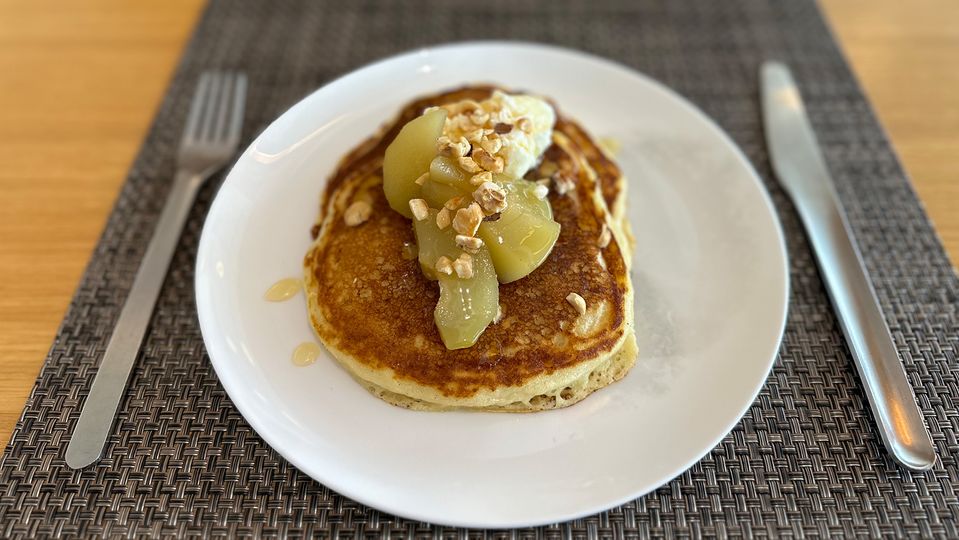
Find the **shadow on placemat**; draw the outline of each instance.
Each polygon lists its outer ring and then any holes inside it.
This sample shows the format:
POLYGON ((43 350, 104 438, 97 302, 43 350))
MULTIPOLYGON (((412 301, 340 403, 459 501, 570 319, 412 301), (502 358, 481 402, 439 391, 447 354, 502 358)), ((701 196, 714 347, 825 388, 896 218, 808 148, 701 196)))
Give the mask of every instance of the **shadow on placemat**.
POLYGON ((173 175, 174 152, 197 73, 211 67, 241 69, 250 75, 247 141, 292 103, 328 80, 372 60, 426 44, 478 38, 505 38, 556 43, 613 58, 659 79, 695 102, 731 134, 764 178, 782 218, 791 257, 791 311, 779 359, 765 388, 739 425, 710 454, 674 481, 645 497, 596 516, 556 526, 518 532, 523 537, 710 535, 802 536, 959 536, 957 365, 959 285, 936 236, 814 3, 805 1, 671 2, 646 1, 533 3, 513 0, 474 2, 275 2, 216 0, 206 10, 125 185, 0 465, 0 536, 306 535, 431 536, 457 532, 384 515, 337 495, 294 469, 256 436, 231 404, 208 363, 197 324, 193 296, 193 262, 201 226, 216 186, 201 193, 171 270, 103 461, 80 473, 65 467, 63 451, 173 175), (756 76, 757 65, 769 56, 790 62, 801 84, 813 120, 941 460, 931 472, 911 473, 896 467, 884 453, 799 222, 771 175, 762 138, 756 76))

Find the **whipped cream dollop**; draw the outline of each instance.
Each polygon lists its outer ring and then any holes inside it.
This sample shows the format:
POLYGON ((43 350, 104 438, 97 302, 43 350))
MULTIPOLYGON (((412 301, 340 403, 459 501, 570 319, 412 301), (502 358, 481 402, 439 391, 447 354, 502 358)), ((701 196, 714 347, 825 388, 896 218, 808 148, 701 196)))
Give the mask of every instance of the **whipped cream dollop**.
POLYGON ((514 178, 521 178, 538 163, 542 155, 551 143, 556 114, 551 105, 539 97, 523 94, 510 94, 497 90, 487 99, 482 101, 464 100, 442 106, 449 112, 442 134, 453 142, 464 139, 470 143, 474 153, 479 149, 483 149, 492 156, 503 159, 503 173, 514 178))

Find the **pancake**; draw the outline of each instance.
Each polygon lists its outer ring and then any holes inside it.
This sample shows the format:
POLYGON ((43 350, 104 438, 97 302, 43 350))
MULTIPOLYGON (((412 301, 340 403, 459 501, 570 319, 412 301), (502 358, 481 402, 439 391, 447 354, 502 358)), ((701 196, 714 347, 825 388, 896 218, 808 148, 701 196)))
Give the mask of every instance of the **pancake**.
POLYGON ((613 158, 602 145, 596 144, 586 131, 576 123, 566 119, 559 119, 557 130, 563 133, 573 141, 582 152, 582 157, 596 174, 601 195, 611 214, 614 233, 618 233, 620 240, 625 241, 629 248, 625 250, 627 257, 627 263, 631 263, 631 256, 634 249, 635 243, 625 210, 627 182, 613 158))
POLYGON ((491 94, 492 87, 468 87, 415 101, 403 109, 396 121, 346 155, 326 186, 314 242, 304 260, 304 276, 311 323, 317 335, 338 362, 373 394, 393 404, 419 410, 468 409, 502 411, 535 411, 568 406, 624 376, 637 358, 632 325, 632 287, 629 277, 629 255, 621 221, 609 210, 622 204, 623 179, 616 166, 578 125, 558 114, 552 145, 529 179, 558 168, 575 179, 573 189, 563 195, 552 189, 549 196, 555 219, 563 228, 547 260, 527 277, 500 287, 501 320, 489 326, 472 347, 450 351, 444 346, 432 316, 439 294, 438 285, 424 276, 416 259, 405 254, 403 246, 415 242, 410 221, 390 208, 382 191, 382 160, 386 148, 403 125, 430 106, 468 99, 483 100, 491 94), (372 208, 371 218, 357 227, 345 225, 344 210, 355 200, 365 200, 372 208), (574 292, 586 298, 587 312, 581 316, 564 298, 574 292), (613 241, 601 249, 597 243, 605 223, 613 232, 613 241))

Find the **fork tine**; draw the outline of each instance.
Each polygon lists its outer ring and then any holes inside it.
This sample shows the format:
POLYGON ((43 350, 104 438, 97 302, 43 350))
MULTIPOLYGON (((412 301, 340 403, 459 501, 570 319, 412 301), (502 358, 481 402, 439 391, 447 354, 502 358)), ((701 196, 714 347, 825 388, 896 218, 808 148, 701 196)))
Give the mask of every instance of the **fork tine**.
POLYGON ((203 110, 203 106, 206 101, 206 97, 208 93, 211 80, 211 72, 203 72, 200 76, 193 96, 182 138, 183 143, 191 142, 196 139, 197 129, 199 125, 203 110))
POLYGON ((212 80, 209 91, 204 100, 203 113, 201 124, 197 139, 204 141, 208 141, 212 138, 213 130, 217 114, 216 105, 220 94, 223 81, 223 75, 219 72, 213 72, 211 75, 212 80))
POLYGON ((243 73, 236 73, 235 86, 233 101, 233 107, 227 130, 226 137, 231 142, 239 140, 244 114, 247 85, 247 76, 243 73))
POLYGON ((214 104, 215 108, 215 118, 212 131, 210 138, 211 141, 221 141, 224 137, 224 129, 226 125, 228 117, 228 111, 235 84, 234 81, 235 77, 232 72, 227 72, 223 74, 223 84, 214 104))

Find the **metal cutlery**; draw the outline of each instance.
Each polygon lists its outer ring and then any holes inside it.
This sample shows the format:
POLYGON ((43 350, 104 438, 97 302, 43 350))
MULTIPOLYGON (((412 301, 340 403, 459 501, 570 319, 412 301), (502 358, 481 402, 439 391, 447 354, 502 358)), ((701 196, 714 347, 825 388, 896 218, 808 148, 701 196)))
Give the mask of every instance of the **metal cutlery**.
POLYGON ((177 156, 177 170, 166 202, 112 334, 66 451, 66 464, 73 468, 82 468, 99 460, 112 426, 130 374, 144 337, 171 260, 198 190, 206 180, 228 163, 236 152, 240 138, 246 95, 247 80, 245 74, 207 71, 199 77, 177 156))
POLYGON ((878 302, 818 145, 798 89, 787 66, 776 62, 765 62, 760 72, 764 127, 774 171, 797 209, 817 258, 820 270, 861 378, 884 444, 895 460, 912 470, 927 470, 935 464, 935 451, 878 302))

